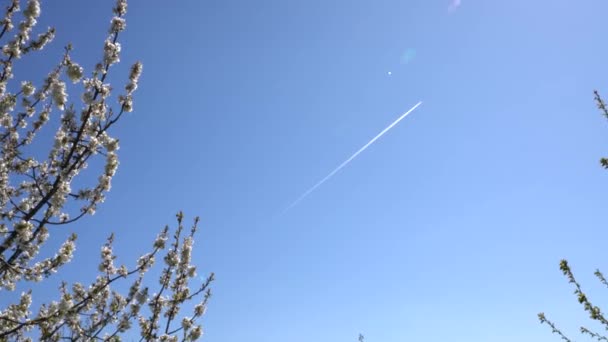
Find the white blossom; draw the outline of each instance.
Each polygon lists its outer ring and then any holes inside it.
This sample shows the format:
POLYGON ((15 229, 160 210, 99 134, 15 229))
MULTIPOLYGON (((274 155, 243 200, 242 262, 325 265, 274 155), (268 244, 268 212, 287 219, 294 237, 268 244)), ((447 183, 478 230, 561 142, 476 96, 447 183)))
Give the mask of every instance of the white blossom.
POLYGON ((119 98, 119 102, 122 106, 125 112, 131 112, 133 109, 133 104, 131 96, 126 96, 120 95, 119 98))
POLYGON ((125 89, 127 90, 127 94, 131 95, 137 88, 139 79, 141 75, 143 68, 143 64, 140 62, 136 62, 131 68, 130 74, 129 77, 129 81, 126 86, 125 89))
POLYGON ((114 12, 116 15, 123 16, 126 14, 127 10, 127 1, 125 0, 118 0, 115 9, 114 7, 114 12))
POLYGON ((54 28, 49 27, 46 32, 43 33, 38 35, 37 39, 31 43, 33 49, 36 50, 40 50, 42 49, 49 43, 53 40, 55 35, 55 31, 54 28))
POLYGON ((117 271, 118 274, 124 277, 126 277, 128 274, 128 270, 125 265, 122 265, 117 271))
POLYGON ((120 61, 120 55, 121 47, 120 43, 117 42, 115 43, 108 39, 105 41, 104 48, 104 63, 107 65, 111 65, 120 61))
POLYGON ((22 50, 19 41, 15 40, 3 46, 2 50, 5 55, 10 57, 19 58, 20 58, 22 54, 22 50))
POLYGON ((57 80, 52 83, 51 88, 51 93, 53 100, 55 104, 59 109, 63 110, 67 101, 67 97, 66 86, 64 82, 57 80))
POLYGON ((67 66, 66 73, 70 79, 73 83, 77 83, 83 76, 83 68, 79 65, 75 63, 72 62, 67 66))
POLYGON ((24 42, 30 39, 29 35, 31 31, 36 24, 37 23, 37 19, 40 15, 40 4, 38 0, 28 0, 27 6, 23 13, 24 15, 24 19, 19 25, 19 32, 18 36, 19 38, 18 43, 24 42))
POLYGON ((201 316, 205 314, 206 309, 205 305, 201 303, 200 303, 195 306, 195 310, 194 311, 196 316, 201 316))
POLYGON ((195 328, 191 330, 189 335, 189 339, 193 341, 198 340, 203 334, 202 328, 200 326, 196 326, 195 328))
POLYGON ((29 81, 23 81, 21 84, 21 90, 25 97, 26 96, 31 96, 35 91, 35 86, 29 81))
POLYGON ((26 18, 30 20, 34 19, 39 17, 41 12, 40 4, 38 0, 28 0, 27 6, 23 13, 26 18))
POLYGON ((69 262, 72 258, 73 254, 75 250, 75 246, 74 239, 68 239, 60 248, 59 252, 57 255, 57 260, 62 264, 69 262))
POLYGON ((193 325, 192 322, 189 317, 184 317, 182 320, 181 325, 183 329, 188 330, 193 325))
POLYGON ((161 249, 165 248, 165 246, 167 238, 166 236, 161 234, 161 235, 158 236, 154 243, 154 248, 158 248, 161 249))
POLYGON ((20 221, 20 222, 16 224, 14 228, 18 235, 19 239, 23 242, 30 241, 28 240, 32 237, 33 229, 33 225, 31 222, 27 221, 20 221))
POLYGON ((110 29, 110 33, 117 33, 124 30, 126 27, 126 22, 124 18, 119 17, 116 17, 112 18, 110 29))

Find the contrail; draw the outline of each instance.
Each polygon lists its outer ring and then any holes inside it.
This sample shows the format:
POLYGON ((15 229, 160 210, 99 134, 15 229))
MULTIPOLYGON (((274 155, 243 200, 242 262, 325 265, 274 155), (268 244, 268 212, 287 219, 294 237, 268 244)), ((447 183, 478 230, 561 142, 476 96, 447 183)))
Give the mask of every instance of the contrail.
POLYGON ((330 173, 317 183, 305 192, 285 209, 283 212, 284 213, 291 209, 299 203, 325 182, 347 165, 361 153, 396 125, 402 120, 409 114, 422 104, 422 100, 414 106, 409 110, 403 114, 397 119, 377 135, 345 161, 336 168, 330 173))

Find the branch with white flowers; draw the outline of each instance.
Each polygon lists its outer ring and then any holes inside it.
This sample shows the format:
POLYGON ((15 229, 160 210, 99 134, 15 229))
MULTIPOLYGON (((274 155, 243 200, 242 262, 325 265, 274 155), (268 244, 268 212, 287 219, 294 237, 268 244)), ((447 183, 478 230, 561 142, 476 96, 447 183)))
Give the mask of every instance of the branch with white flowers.
MULTIPOLYGON (((21 13, 21 0, 11 0, 0 23, 0 295, 10 298, 18 284, 43 281, 57 272, 72 259, 76 246, 77 234, 70 234, 54 255, 43 256, 39 253, 55 226, 68 226, 88 215, 93 215, 104 200, 118 166, 118 139, 111 135, 111 128, 128 112, 133 111, 133 98, 142 70, 142 65, 139 61, 132 65, 124 91, 113 100, 112 88, 107 79, 111 67, 120 61, 121 46, 118 36, 126 27, 127 0, 117 0, 99 62, 87 78, 84 68, 71 57, 72 46, 68 44, 61 59, 37 87, 32 80, 15 80, 13 66, 24 61, 29 54, 42 50, 55 36, 55 28, 49 28, 34 36, 41 9, 39 0, 27 0, 21 13), (75 186, 74 182, 96 157, 106 160, 95 183, 75 186), (36 137, 54 118, 59 124, 50 147, 42 156, 36 137), (68 95, 68 82, 83 88, 81 96, 71 100, 68 95)), ((12 304, 0 309, 0 341, 74 341, 91 340, 119 341, 120 336, 135 326, 139 326, 141 341, 194 341, 202 336, 202 326, 196 321, 202 317, 211 294, 209 286, 214 279, 213 273, 191 292, 190 282, 196 278, 196 267, 191 264, 191 255, 198 223, 197 217, 188 235, 184 233, 183 214, 179 213, 170 249, 164 250, 170 229, 166 226, 155 240, 150 252, 142 256, 132 268, 115 265, 116 257, 113 250, 114 236, 110 236, 102 248, 97 278, 89 285, 63 283, 59 289, 59 300, 44 304, 34 303, 32 291, 18 294, 12 304), (164 251, 164 266, 159 280, 160 288, 152 294, 145 282, 145 274, 153 265, 158 254, 164 251), (201 297, 192 314, 186 317, 180 313, 183 305, 201 297), (128 293, 124 295, 113 288, 114 283, 130 280, 128 293)))

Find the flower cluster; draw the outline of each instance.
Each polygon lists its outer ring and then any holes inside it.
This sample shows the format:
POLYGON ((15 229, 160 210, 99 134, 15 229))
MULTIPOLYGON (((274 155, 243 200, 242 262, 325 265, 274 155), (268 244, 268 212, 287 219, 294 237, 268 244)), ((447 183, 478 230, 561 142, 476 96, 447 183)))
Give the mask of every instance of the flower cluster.
MULTIPOLYGON (((191 293, 189 281, 196 278, 194 266, 190 264, 193 239, 197 229, 198 217, 189 232, 184 238, 183 213, 178 213, 178 223, 170 248, 165 253, 165 266, 159 281, 160 291, 151 294, 149 287, 143 285, 143 276, 154 263, 155 256, 166 248, 166 244, 158 241, 166 241, 169 233, 168 226, 164 229, 154 243, 152 252, 141 257, 136 266, 130 269, 123 265, 116 267, 113 247, 114 239, 112 235, 101 249, 100 275, 89 287, 77 282, 70 287, 64 282, 60 288, 60 299, 42 306, 34 316, 31 311, 32 297, 30 292, 22 293, 18 303, 9 306, 0 312, 0 339, 10 336, 24 339, 24 333, 32 326, 40 328, 40 340, 59 339, 67 330, 72 340, 100 339, 109 341, 132 328, 135 321, 139 324, 141 340, 152 341, 177 341, 180 337, 184 341, 196 341, 203 335, 202 326, 196 321, 204 315, 211 293, 209 287, 214 278, 213 273, 191 293), (133 275, 137 277, 129 286, 128 292, 124 295, 112 290, 112 285, 133 275), (189 316, 184 316, 178 319, 180 308, 184 303, 194 300, 198 297, 202 297, 189 316)), ((71 255, 74 248, 72 239, 70 244, 63 245, 60 255, 71 255)), ((44 262, 50 265, 68 260, 50 259, 44 262)))

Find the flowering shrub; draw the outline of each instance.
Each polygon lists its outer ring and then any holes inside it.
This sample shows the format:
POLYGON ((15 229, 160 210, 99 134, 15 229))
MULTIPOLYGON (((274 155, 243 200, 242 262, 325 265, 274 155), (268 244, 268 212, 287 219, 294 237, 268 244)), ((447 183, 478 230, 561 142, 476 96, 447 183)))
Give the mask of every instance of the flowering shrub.
POLYGON ((33 81, 24 81, 16 85, 11 81, 14 77, 12 66, 15 61, 42 49, 53 40, 55 30, 50 28, 36 37, 32 35, 41 11, 39 0, 28 0, 21 14, 21 0, 12 0, 0 22, 0 40, 4 41, 0 58, 0 295, 4 299, 15 297, 12 304, 0 309, 0 341, 18 341, 99 340, 116 341, 134 326, 138 327, 141 341, 192 341, 201 338, 202 330, 197 321, 204 313, 210 294, 209 286, 213 279, 213 273, 197 288, 190 290, 189 280, 196 276, 196 267, 191 264, 191 253, 198 222, 198 217, 189 232, 184 228, 182 212, 177 215, 177 227, 171 235, 167 226, 157 237, 149 253, 144 255, 131 267, 114 265, 113 236, 101 247, 101 261, 97 278, 89 285, 64 283, 60 286, 57 301, 32 306, 32 291, 15 295, 16 286, 23 283, 44 281, 71 260, 75 249, 76 235, 72 234, 53 256, 44 256, 39 253, 54 227, 69 224, 95 212, 109 190, 118 165, 118 140, 109 132, 125 112, 133 111, 133 95, 142 71, 142 64, 138 62, 131 67, 127 84, 117 98, 112 100, 112 87, 105 81, 112 65, 120 61, 121 46, 117 39, 126 26, 125 17, 127 10, 127 0, 117 0, 101 60, 87 78, 83 68, 71 58, 71 46, 67 46, 62 59, 37 87, 33 81), (52 145, 43 158, 32 156, 30 146, 41 131, 54 116, 60 122, 52 145), (74 181, 94 158, 104 158, 105 162, 96 183, 73 189, 74 181), (144 276, 161 254, 164 265, 156 293, 144 285, 144 276), (66 85, 68 81, 83 87, 80 107, 69 101, 66 85), (183 304, 201 298, 189 316, 179 312, 183 304), (127 293, 122 294, 112 288, 113 283, 130 280, 127 293))

